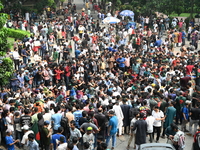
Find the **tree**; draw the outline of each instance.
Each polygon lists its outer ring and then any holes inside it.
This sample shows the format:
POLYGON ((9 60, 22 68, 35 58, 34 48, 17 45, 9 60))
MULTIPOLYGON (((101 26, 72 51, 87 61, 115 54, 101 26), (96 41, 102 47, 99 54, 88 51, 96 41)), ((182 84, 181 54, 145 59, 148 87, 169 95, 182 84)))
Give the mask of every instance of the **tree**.
MULTIPOLYGON (((5 57, 7 51, 9 47, 9 44, 7 42, 7 29, 2 27, 5 25, 5 24, 7 20, 7 14, 1 13, 0 14, 0 19, 1 17, 0 22, 0 86, 2 87, 8 83, 9 83, 10 78, 13 73, 14 69, 13 68, 13 62, 11 58, 7 57, 5 57)), ((3 6, 1 2, 0 4, 0 10, 4 9, 3 8, 3 6)))

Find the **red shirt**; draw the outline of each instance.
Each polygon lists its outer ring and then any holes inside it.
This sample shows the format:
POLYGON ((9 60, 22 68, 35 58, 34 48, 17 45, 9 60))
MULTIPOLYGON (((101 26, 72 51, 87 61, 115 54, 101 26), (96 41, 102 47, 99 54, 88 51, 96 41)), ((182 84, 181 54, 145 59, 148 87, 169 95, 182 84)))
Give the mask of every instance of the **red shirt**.
POLYGON ((69 77, 71 75, 70 68, 71 67, 67 66, 65 68, 65 73, 66 71, 65 76, 69 77))
POLYGON ((55 70, 56 74, 55 78, 58 80, 62 79, 61 78, 60 74, 63 72, 59 69, 57 69, 55 70))

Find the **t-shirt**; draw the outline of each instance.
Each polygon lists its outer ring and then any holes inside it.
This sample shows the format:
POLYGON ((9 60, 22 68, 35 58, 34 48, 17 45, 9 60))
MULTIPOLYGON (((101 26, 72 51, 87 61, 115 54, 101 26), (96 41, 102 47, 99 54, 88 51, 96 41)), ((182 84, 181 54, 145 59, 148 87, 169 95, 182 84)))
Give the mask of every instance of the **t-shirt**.
POLYGON ((54 129, 57 130, 58 130, 58 129, 61 125, 60 124, 62 116, 63 115, 57 113, 53 115, 52 115, 51 119, 54 123, 54 129))
POLYGON ((20 121, 22 125, 22 126, 27 125, 30 127, 31 127, 31 120, 32 120, 31 116, 27 115, 23 115, 25 116, 21 116, 20 121))
POLYGON ((109 126, 111 126, 110 135, 115 134, 117 131, 118 120, 116 116, 112 116, 109 121, 109 126))
POLYGON ((56 150, 63 150, 67 149, 67 143, 63 143, 59 145, 56 150))
POLYGON ((147 122, 147 131, 148 133, 152 133, 153 131, 153 126, 155 119, 153 116, 148 116, 145 121, 147 122))
POLYGON ((125 62, 126 59, 122 57, 123 58, 118 58, 117 61, 119 63, 119 67, 125 67, 125 64, 122 62, 125 62))
POLYGON ((79 124, 79 120, 82 116, 82 111, 78 110, 73 113, 75 119, 76 127, 80 128, 78 127, 80 127, 79 124))
POLYGON ((52 136, 51 143, 53 143, 54 150, 56 150, 57 139, 58 140, 60 140, 60 137, 64 137, 64 143, 66 143, 66 139, 64 135, 60 134, 53 134, 52 136))
POLYGON ((14 145, 15 144, 11 145, 8 145, 14 142, 13 139, 14 138, 10 135, 11 136, 6 136, 5 139, 8 150, 15 150, 14 145))
POLYGON ((155 112, 153 109, 152 114, 152 115, 155 119, 154 124, 153 122, 153 126, 157 127, 161 127, 161 120, 156 120, 156 118, 163 118, 164 117, 164 113, 160 110, 159 112, 155 112))

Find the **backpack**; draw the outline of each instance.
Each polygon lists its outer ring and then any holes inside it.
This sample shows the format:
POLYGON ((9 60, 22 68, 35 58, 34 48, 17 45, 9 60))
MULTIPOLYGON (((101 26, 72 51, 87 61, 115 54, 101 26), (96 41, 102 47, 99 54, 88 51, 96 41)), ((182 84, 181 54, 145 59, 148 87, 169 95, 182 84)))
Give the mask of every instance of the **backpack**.
POLYGON ((64 115, 61 119, 60 125, 64 128, 68 127, 69 126, 68 119, 66 116, 66 113, 64 113, 64 115))
POLYGON ((185 149, 185 137, 184 133, 180 135, 179 138, 178 143, 179 147, 183 149, 184 147, 185 149))

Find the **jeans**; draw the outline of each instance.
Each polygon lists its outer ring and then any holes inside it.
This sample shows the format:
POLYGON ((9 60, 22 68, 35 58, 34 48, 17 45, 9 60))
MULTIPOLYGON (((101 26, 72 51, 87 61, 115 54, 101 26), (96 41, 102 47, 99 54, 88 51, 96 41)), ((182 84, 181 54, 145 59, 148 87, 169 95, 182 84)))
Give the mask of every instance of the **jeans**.
POLYGON ((23 57, 23 63, 26 64, 27 62, 27 57, 23 57))
POLYGON ((192 120, 191 118, 189 125, 189 130, 192 135, 194 135, 196 133, 198 124, 199 122, 199 120, 192 120), (194 131, 192 131, 192 127, 194 124, 194 131))
POLYGON ((110 134, 108 137, 107 135, 106 143, 108 147, 111 137, 112 139, 112 147, 114 148, 116 144, 116 132, 115 134, 110 134))

